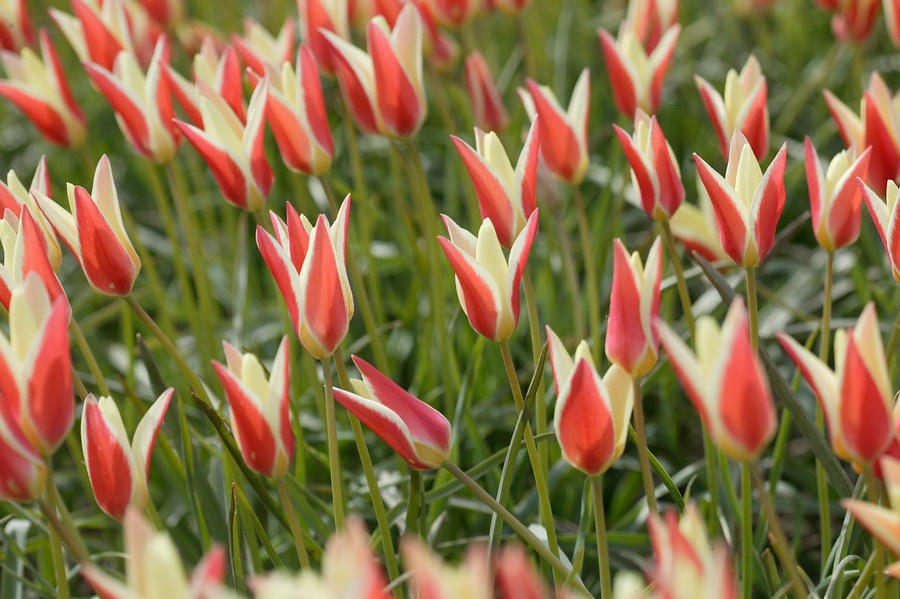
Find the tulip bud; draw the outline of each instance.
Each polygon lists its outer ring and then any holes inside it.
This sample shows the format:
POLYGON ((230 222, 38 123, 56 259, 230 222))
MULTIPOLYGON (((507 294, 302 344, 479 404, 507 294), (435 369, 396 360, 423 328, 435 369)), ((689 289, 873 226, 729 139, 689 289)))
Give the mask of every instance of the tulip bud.
POLYGON ((897 238, 900 222, 900 208, 898 208, 898 196, 900 196, 900 190, 895 182, 890 179, 887 184, 886 202, 882 201, 880 197, 860 180, 858 180, 866 205, 887 252, 888 258, 892 273, 895 279, 900 283, 900 248, 894 240, 897 238))
POLYGON ((276 37, 272 36, 264 27, 251 18, 244 18, 244 37, 232 33, 231 39, 249 70, 253 72, 260 78, 268 74, 273 78, 277 76, 285 62, 290 62, 294 50, 294 41, 295 21, 291 16, 285 19, 281 29, 276 37))
POLYGON ((630 0, 628 4, 628 13, 622 28, 632 30, 648 53, 652 53, 659 44, 663 34, 671 28, 677 21, 679 0, 630 0))
POLYGON ((0 234, 4 255, 4 263, 0 267, 0 301, 6 309, 10 309, 11 293, 17 288, 23 285, 28 274, 34 271, 40 277, 52 303, 58 297, 66 297, 57 277, 47 256, 44 244, 45 239, 27 206, 22 206, 18 217, 7 208, 0 223, 0 234))
POLYGON ((233 47, 229 46, 219 53, 212 38, 208 35, 203 41, 200 51, 194 56, 193 67, 194 82, 189 82, 169 65, 165 65, 162 72, 170 90, 193 124, 199 127, 204 126, 200 107, 201 95, 197 90, 198 83, 203 82, 214 90, 227 104, 242 123, 246 123, 246 112, 243 93, 243 74, 237 54, 233 47))
POLYGON ((298 12, 301 16, 301 29, 305 42, 311 50, 319 67, 327 74, 333 75, 335 67, 332 61, 330 44, 322 31, 328 31, 345 40, 350 40, 349 14, 348 2, 344 0, 296 0, 298 12))
POLYGON ((465 59, 465 75, 466 85, 476 127, 488 131, 500 132, 508 125, 509 117, 496 83, 482 54, 478 50, 465 59))

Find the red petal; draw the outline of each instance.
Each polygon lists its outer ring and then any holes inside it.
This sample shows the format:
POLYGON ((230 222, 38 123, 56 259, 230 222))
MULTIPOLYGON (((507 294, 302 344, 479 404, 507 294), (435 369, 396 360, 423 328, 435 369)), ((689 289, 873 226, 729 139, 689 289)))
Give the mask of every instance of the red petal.
POLYGON ((84 116, 79 106, 75 100, 68 85, 66 77, 66 72, 61 64, 49 33, 46 29, 41 29, 40 34, 40 41, 44 62, 50 73, 54 82, 55 90, 60 93, 64 101, 73 115, 84 123, 84 116))
POLYGON ((760 185, 764 185, 758 211, 756 215, 755 230, 759 260, 762 261, 774 244, 777 223, 784 208, 785 198, 784 176, 786 164, 786 143, 780 150, 764 175, 760 185))
POLYGON ((616 239, 614 243, 614 269, 605 347, 606 354, 611 361, 633 376, 647 350, 650 340, 645 338, 641 320, 641 295, 627 251, 620 240, 616 239))
POLYGON ((93 287, 101 294, 124 297, 130 293, 137 274, 135 266, 131 258, 86 190, 78 185, 74 189, 75 206, 74 213, 80 249, 79 260, 87 278, 93 287))
POLYGON ((720 241, 723 249, 737 264, 742 264, 746 245, 747 228, 738 209, 732 202, 729 190, 723 186, 727 185, 715 171, 698 156, 693 154, 699 175, 711 199, 715 211, 720 241))
POLYGON ((888 125, 883 121, 882 117, 870 95, 866 92, 864 100, 865 143, 873 147, 872 158, 869 170, 869 180, 872 187, 880 194, 884 193, 887 181, 895 179, 900 172, 900 156, 896 143, 889 132, 888 125))
POLYGON ((42 459, 29 444, 2 400, 0 400, 0 499, 25 502, 34 500, 40 496, 44 485, 45 472, 42 459))
POLYGON ((134 483, 131 461, 126 448, 122 446, 116 434, 104 417, 96 401, 92 397, 85 402, 83 420, 85 445, 83 449, 93 492, 98 504, 102 510, 117 520, 122 519, 130 502, 134 483))
POLYGON ((478 152, 456 136, 451 135, 452 140, 464 163, 474 186, 479 204, 482 219, 490 219, 497 232, 500 244, 509 249, 514 241, 516 225, 516 215, 511 202, 508 191, 478 152))
POLYGON ((152 154, 150 147, 150 134, 143 106, 138 104, 121 81, 110 72, 92 63, 84 63, 84 67, 88 74, 106 98, 121 120, 126 135, 138 153, 149 158, 152 154))
POLYGON ((301 283, 304 288, 303 321, 327 355, 331 354, 338 346, 346 334, 349 322, 337 261, 329 234, 328 222, 321 214, 311 236, 310 251, 304 262, 304 271, 301 275, 301 283))
POLYGON ((341 89, 347 102, 355 122, 366 133, 379 133, 378 127, 371 99, 367 93, 365 88, 358 79, 356 74, 351 64, 344 56, 339 48, 332 41, 331 46, 331 55, 336 75, 340 83, 341 89))
POLYGON ((826 190, 819 187, 819 178, 821 171, 821 166, 818 160, 818 156, 808 135, 805 139, 805 168, 810 200, 811 220, 815 231, 820 225, 820 212, 822 209, 823 195, 826 190))
POLYGON ((442 237, 437 237, 455 273, 465 300, 465 308, 470 324, 475 331, 490 339, 495 339, 497 335, 497 329, 501 307, 495 303, 495 296, 491 289, 489 282, 480 277, 478 273, 473 271, 460 250, 449 240, 442 237))
POLYGON ((889 409, 877 385, 858 352, 853 336, 849 334, 840 391, 841 400, 838 412, 841 420, 841 427, 845 448, 851 455, 865 463, 870 463, 881 454, 889 442, 892 433, 889 409))
POLYGON ((259 250, 271 273, 285 301, 295 329, 299 334, 301 323, 298 301, 294 289, 293 280, 297 275, 292 264, 290 264, 274 238, 264 230, 261 226, 257 226, 256 239, 259 250))
POLYGON ((767 83, 763 80, 761 84, 762 87, 755 98, 752 106, 749 110, 745 121, 740 127, 758 160, 762 160, 768 154, 769 134, 769 127, 766 101, 767 103, 767 83))
POLYGON ((84 40, 88 50, 91 61, 108 70, 112 69, 118 53, 124 48, 112 34, 94 10, 89 7, 81 0, 72 0, 72 9, 74 14, 79 20, 83 28, 84 40))
POLYGON ((666 217, 671 217, 679 208, 685 197, 685 191, 678 171, 674 163, 664 134, 655 116, 651 118, 651 148, 653 163, 659 184, 659 203, 666 217))
POLYGON ((243 171, 232 156, 220 142, 202 130, 186 123, 176 120, 175 123, 187 139, 201 155, 211 170, 226 200, 240 209, 246 209, 248 200, 247 181, 243 171))
POLYGON ((27 410, 30 423, 43 446, 39 449, 46 455, 51 454, 65 438, 74 421, 74 402, 71 378, 71 368, 69 344, 67 330, 69 321, 70 311, 67 300, 62 296, 54 302, 51 312, 41 331, 39 350, 28 378, 28 391, 27 410))
POLYGON ((567 460, 580 470, 591 476, 599 475, 607 469, 615 451, 615 431, 612 417, 603 399, 603 391, 597 387, 595 375, 587 361, 579 359, 571 376, 567 394, 557 400, 564 402, 561 408, 556 409, 556 427, 558 440, 567 460))
POLYGON ((635 145, 631 136, 617 125, 613 125, 614 129, 637 181, 640 194, 642 207, 646 214, 652 218, 654 217, 657 201, 657 191, 653 185, 653 174, 646 168, 642 153, 635 145))
POLYGON ((297 61, 298 76, 301 86, 308 119, 313 135, 318 143, 332 157, 334 153, 334 143, 330 128, 318 71, 316 67, 316 63, 311 51, 308 46, 304 44, 298 50, 297 61))
POLYGON ((51 303, 58 297, 65 297, 62 287, 49 261, 45 248, 46 240, 27 207, 22 205, 19 216, 19 235, 23 236, 23 277, 32 272, 37 272, 47 289, 51 303))
POLYGON ((600 29, 598 33, 601 46, 604 56, 613 93, 614 102, 618 111, 628 118, 633 120, 637 106, 637 102, 634 83, 620 55, 616 42, 607 31, 600 29))
POLYGON ((851 172, 844 180, 844 184, 835 191, 836 195, 832 201, 831 209, 827 219, 827 225, 834 239, 835 249, 841 248, 855 241, 858 236, 860 228, 862 193, 859 186, 855 181, 866 177, 869 162, 871 155, 871 149, 867 148, 865 153, 856 163, 851 172))
POLYGON ((547 166, 550 171, 564 180, 569 180, 575 175, 581 162, 581 153, 580 144, 576 135, 559 106, 547 98, 535 82, 528 80, 527 85, 535 106, 536 112, 540 117, 542 125, 541 145, 540 150, 547 166))
POLYGON ((34 125, 42 136, 52 143, 62 146, 68 146, 69 142, 68 133, 64 120, 54 108, 39 98, 25 91, 16 85, 0 82, 0 94, 15 104, 34 125))
POLYGON ((378 25, 370 24, 368 30, 369 51, 373 61, 375 86, 377 93, 378 109, 385 126, 391 134, 401 137, 409 137, 417 130, 423 119, 423 107, 419 105, 419 97, 416 89, 397 57, 388 35, 378 25))

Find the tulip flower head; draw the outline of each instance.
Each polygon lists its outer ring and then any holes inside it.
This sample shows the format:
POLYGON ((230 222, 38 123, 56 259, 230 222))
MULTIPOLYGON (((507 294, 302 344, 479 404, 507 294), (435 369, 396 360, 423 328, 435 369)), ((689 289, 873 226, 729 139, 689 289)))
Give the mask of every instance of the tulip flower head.
POLYGON ((685 201, 672 217, 669 222, 674 237, 684 245, 688 251, 696 252, 705 259, 711 262, 730 259, 722 248, 719 238, 715 210, 708 193, 698 176, 696 183, 698 201, 696 205, 685 201))
POLYGON ((455 273, 458 297, 473 329, 489 339, 500 342, 508 339, 516 329, 519 313, 519 288, 527 259, 538 225, 538 209, 534 211, 512 245, 507 263, 497 234, 491 219, 484 219, 477 237, 460 227, 446 215, 441 215, 451 238, 437 237, 455 273))
POLYGON ((639 108, 634 116, 635 128, 632 137, 615 124, 614 129, 631 167, 632 181, 640 192, 642 209, 654 220, 665 221, 671 218, 676 212, 684 200, 685 193, 677 160, 671 147, 668 143, 655 116, 650 117, 639 108))
POLYGON ((17 215, 21 212, 22 207, 26 206, 38 227, 43 239, 43 243, 47 256, 54 271, 58 270, 61 262, 62 254, 59 242, 52 227, 43 214, 31 192, 36 192, 50 197, 50 185, 46 159, 42 156, 34 173, 30 188, 26 189, 14 171, 10 170, 7 175, 7 184, 0 183, 0 213, 8 210, 17 215))
POLYGON ((476 128, 475 132, 476 148, 474 149, 459 138, 451 136, 472 180, 479 203, 482 219, 490 220, 495 229, 502 247, 511 248, 515 240, 525 227, 527 220, 536 208, 535 191, 537 178, 538 156, 540 138, 537 118, 532 124, 514 170, 497 134, 493 132, 486 133, 476 128))
POLYGON ((22 206, 18 216, 9 209, 5 210, 3 218, 0 222, 0 234, 4 255, 4 261, 0 268, 0 303, 9 311, 12 291, 23 285, 28 274, 34 272, 40 277, 52 303, 58 297, 65 298, 65 294, 53 269, 46 252, 43 235, 27 207, 22 206))
POLYGON ((410 394, 362 359, 352 356, 363 380, 351 379, 354 392, 334 388, 334 399, 391 446, 413 469, 420 470, 439 468, 449 457, 451 445, 451 430, 449 421, 438 411, 410 394))
POLYGON ((546 329, 550 347, 550 355, 557 394, 556 406, 554 412, 554 429, 564 457, 571 465, 589 476, 598 476, 604 472, 623 454, 634 400, 631 379, 626 371, 615 365, 611 366, 602 379, 597 372, 586 341, 580 341, 573 358, 568 352, 559 338, 548 325, 546 329))
POLYGON ((0 3, 0 48, 13 52, 18 52, 24 47, 33 45, 35 40, 34 31, 27 9, 26 0, 7 0, 0 3))
MULTIPOLYGON (((521 545, 509 545, 502 550, 496 560, 495 584, 499 592, 499 597, 506 599, 545 599, 552 596, 537 571, 527 551, 521 545)), ((562 589, 557 596, 561 599, 565 599, 568 595, 562 589)))
POLYGON ((31 444, 20 428, 8 402, 0 402, 0 501, 30 502, 40 497, 44 489, 46 477, 46 466, 43 458, 31 444))
POLYGON ((128 10, 123 0, 111 0, 100 3, 90 0, 70 0, 74 16, 53 8, 49 9, 49 14, 69 42, 82 63, 95 63, 108 70, 112 69, 118 53, 124 51, 134 55, 136 50, 133 45, 128 10))
POLYGON ((818 243, 827 251, 832 252, 853 243, 859 236, 862 193, 858 184, 854 184, 858 178, 865 178, 871 154, 871 146, 858 156, 854 148, 841 152, 834 157, 824 172, 811 141, 807 136, 805 143, 807 180, 809 189, 813 230, 818 243))
POLYGON ((224 389, 229 406, 236 440, 246 463, 253 470, 265 476, 276 478, 285 474, 294 454, 295 441, 290 424, 289 403, 290 399, 289 354, 287 337, 283 337, 279 346, 269 376, 256 356, 250 352, 242 354, 237 348, 223 342, 226 358, 226 366, 213 360, 213 366, 224 389))
POLYGON ((322 31, 328 31, 345 40, 350 40, 349 7, 349 2, 342 0, 296 0, 298 12, 301 16, 301 31, 305 42, 311 50, 319 67, 327 74, 332 75, 335 69, 332 61, 330 44, 322 31))
POLYGON ((314 227, 305 217, 298 214, 291 204, 287 203, 287 224, 274 213, 270 213, 275 232, 275 238, 259 226, 256 235, 257 244, 286 302, 298 338, 308 353, 321 360, 331 356, 346 334, 355 307, 346 271, 346 241, 350 200, 349 194, 341 206, 334 224, 329 226, 326 216, 320 215, 314 227))
POLYGON ((573 90, 567 112, 562 109, 555 95, 548 87, 539 85, 530 79, 527 81, 528 91, 518 90, 521 99, 532 121, 539 115, 542 123, 541 154, 547 168, 555 177, 571 185, 577 185, 583 180, 588 166, 587 137, 588 113, 590 101, 590 70, 584 68, 573 90))
POLYGON ((721 329, 711 317, 704 316, 697 320, 695 333, 696 353, 691 351, 674 331, 661 321, 657 321, 661 342, 667 353, 678 378, 717 446, 728 456, 741 461, 755 460, 774 435, 777 421, 771 392, 759 358, 751 346, 747 312, 741 299, 737 298, 732 302, 721 329))
POLYGON ((424 0, 424 3, 431 14, 433 14, 437 24, 452 29, 457 29, 463 26, 472 20, 482 10, 483 0, 424 0))
POLYGON ((140 270, 141 262, 125 231, 120 211, 118 197, 108 158, 104 155, 100 160, 96 169, 91 194, 80 186, 66 185, 71 214, 42 193, 35 192, 34 196, 47 219, 75 256, 93 289, 104 296, 121 297, 129 295, 140 270))
POLYGON ((292 17, 287 17, 277 36, 272 36, 262 25, 250 18, 244 18, 244 37, 232 33, 231 39, 249 70, 253 72, 260 78, 268 74, 273 78, 277 76, 285 62, 290 62, 294 50, 294 40, 295 22, 292 17))
POLYGON ((505 107, 499 90, 487 64, 481 52, 477 51, 467 57, 465 61, 465 81, 476 127, 488 131, 500 132, 508 125, 509 116, 505 107))
POLYGON ((633 31, 636 37, 645 48, 647 53, 652 53, 659 44, 662 37, 677 21, 679 0, 629 0, 626 19, 621 28, 633 31))
POLYGON ((868 210, 874 222, 886 250, 893 275, 896 281, 900 282, 900 244, 898 244, 898 233, 900 225, 900 208, 897 201, 900 194, 900 190, 895 182, 891 180, 887 182, 886 197, 886 202, 882 201, 880 197, 863 183, 859 181, 868 210))
POLYGON ((888 32, 895 47, 900 47, 900 0, 884 0, 883 3, 885 20, 888 32))
POLYGON ((785 200, 784 176, 786 164, 786 144, 784 144, 764 174, 761 169, 749 143, 739 130, 734 132, 724 178, 695 153, 694 158, 700 176, 715 209, 720 241, 723 249, 737 264, 745 268, 751 268, 759 265, 771 249, 774 243, 777 222, 783 209, 785 200))
MULTIPOLYGON (((900 555, 900 461, 894 458, 886 457, 880 460, 881 470, 884 476, 890 507, 883 506, 855 499, 842 499, 842 505, 868 532, 882 543, 890 552, 892 556, 900 555)), ((900 562, 895 562, 885 568, 885 573, 895 578, 900 578, 900 562)))
POLYGON ((99 403, 91 393, 85 400, 81 431, 82 446, 87 470, 95 498, 103 511, 120 522, 129 507, 142 512, 148 503, 148 480, 151 453, 174 390, 169 388, 160 395, 141 420, 135 431, 132 443, 129 447, 127 435, 119 410, 111 397, 101 397, 99 403))
POLYGON ((724 156, 730 160, 729 143, 736 130, 740 130, 748 141, 757 159, 761 161, 768 151, 770 124, 767 106, 767 82, 755 57, 751 55, 739 74, 732 68, 726 75, 724 97, 704 79, 695 75, 695 80, 708 113, 713 123, 724 156))
POLYGON ((838 330, 834 338, 834 353, 835 367, 833 371, 813 354, 787 335, 779 334, 778 338, 783 347, 815 392, 827 419, 833 449, 840 458, 862 464, 871 464, 881 456, 895 434, 891 422, 891 410, 892 392, 874 304, 870 302, 863 311, 852 331, 838 330))
MULTIPOLYGON (((833 34, 838 41, 858 43, 864 41, 870 34, 882 3, 880 0, 820 0, 816 3, 823 5, 823 8, 834 11, 831 24, 833 34)), ((886 0, 884 4, 886 11, 891 10, 887 7, 894 0, 886 0)), ((889 33, 891 28, 889 19, 888 24, 889 33)))
POLYGON ((246 123, 246 109, 244 105, 243 86, 243 72, 235 49, 230 46, 219 52, 216 48, 216 44, 212 36, 205 36, 199 52, 194 55, 193 66, 194 82, 189 82, 169 65, 164 66, 163 75, 173 95, 184 110, 193 124, 199 127, 204 126, 200 107, 201 95, 196 86, 202 81, 214 90, 228 105, 242 123, 246 123))

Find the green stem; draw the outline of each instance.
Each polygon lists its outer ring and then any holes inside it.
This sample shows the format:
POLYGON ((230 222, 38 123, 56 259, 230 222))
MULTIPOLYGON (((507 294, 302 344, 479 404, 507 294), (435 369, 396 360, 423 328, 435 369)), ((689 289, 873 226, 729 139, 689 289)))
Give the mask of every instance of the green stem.
POLYGON ((322 358, 321 362, 325 387, 326 429, 329 464, 331 479, 334 514, 336 529, 341 532, 344 527, 344 510, 341 475, 337 438, 335 408, 330 360, 322 358))
POLYGON ((586 273, 586 289, 588 297, 588 312, 591 344, 595 352, 599 352, 602 344, 600 337, 600 303, 598 293, 597 270, 595 264, 588 224, 589 223, 580 191, 579 186, 573 186, 573 197, 576 210, 579 235, 583 257, 583 262, 586 273))
POLYGON ((47 473, 46 491, 49 496, 48 500, 58 514, 65 528, 69 531, 69 535, 76 548, 73 551, 73 555, 88 555, 88 551, 74 522, 69 511, 63 502, 55 482, 55 477, 53 476, 52 465, 48 459, 46 463, 47 473))
POLYGON ((748 298, 749 323, 751 339, 751 346, 755 354, 758 352, 759 340, 758 315, 758 310, 756 286, 756 272, 755 268, 745 268, 747 300, 748 298))
POLYGON ((692 310, 692 305, 680 258, 675 244, 675 240, 668 221, 662 221, 662 226, 665 240, 672 265, 675 271, 677 288, 680 300, 691 339, 694 339, 695 329, 695 323, 692 310))
POLYGON ((574 329, 578 337, 584 337, 584 329, 583 308, 580 285, 579 284, 571 246, 561 211, 558 211, 554 216, 556 221, 557 229, 557 238, 560 244, 560 251, 563 263, 563 267, 568 284, 571 297, 572 307, 572 315, 574 322, 574 329))
POLYGON ((647 445, 640 378, 632 378, 634 413, 634 422, 643 485, 650 513, 654 517, 658 517, 659 513, 655 493, 655 488, 653 480, 647 445))
MULTIPOLYGON (((884 569, 884 551, 881 543, 877 538, 873 536, 873 555, 875 558, 874 562, 876 591, 875 595, 876 599, 886 599, 886 589, 884 569)), ((866 480, 868 496, 870 502, 877 505, 880 500, 877 483, 871 464, 866 464, 864 468, 864 475, 866 480)))
POLYGON ((406 534, 417 536, 422 536, 422 531, 419 530, 418 522, 421 503, 423 499, 422 488, 422 474, 420 470, 410 468, 409 479, 409 493, 407 505, 406 524, 406 534))
POLYGON ((881 569, 880 560, 875 552, 873 552, 859 576, 859 578, 847 596, 847 599, 859 599, 865 591, 871 578, 876 572, 876 568, 881 569))
POLYGON ((753 532, 752 509, 752 491, 750 465, 744 462, 742 466, 741 489, 742 496, 741 523, 741 548, 742 570, 741 581, 742 595, 743 599, 752 599, 753 593, 753 532))
MULTIPOLYGON (((528 319, 533 361, 535 365, 539 362, 542 347, 542 335, 537 305, 533 283, 529 272, 526 268, 523 276, 524 294, 528 319)), ((544 391, 543 378, 540 383, 535 396, 536 428, 536 434, 543 435, 547 430, 547 419, 546 400, 544 391)), ((546 473, 549 469, 549 448, 547 444, 542 444, 538 449, 542 468, 546 473)))
POLYGON ((49 530, 49 542, 51 554, 51 559, 57 586, 56 590, 58 599, 70 599, 70 591, 67 577, 67 573, 61 538, 54 527, 50 525, 49 530))
POLYGON ((591 477, 592 491, 594 507, 595 526, 597 538, 598 560, 599 570, 601 582, 601 599, 612 599, 612 590, 609 560, 609 553, 605 520, 605 514, 603 498, 603 493, 602 474, 600 475, 591 477))
POLYGON ((75 340, 87 363, 89 370, 94 377, 98 388, 102 396, 109 396, 110 392, 98 363, 83 333, 74 316, 70 319, 69 330, 75 340))
MULTIPOLYGON (((819 511, 821 551, 821 560, 823 572, 832 548, 830 507, 828 486, 824 468, 820 461, 816 459, 816 476, 819 511)), ((822 319, 822 331, 820 343, 819 358, 827 366, 829 358, 833 277, 834 251, 827 252, 822 319)), ((824 413, 820 402, 816 402, 816 425, 820 432, 825 432, 824 413)))
POLYGON ((339 94, 341 99, 340 103, 342 115, 342 121, 346 135, 348 152, 349 157, 351 164, 351 168, 353 183, 353 187, 356 193, 360 195, 362 199, 366 199, 369 195, 365 181, 354 123, 348 106, 343 94, 339 94))
POLYGON ((716 467, 716 448, 710 436, 705 424, 701 424, 703 441, 706 475, 709 494, 709 511, 707 515, 707 527, 709 534, 715 534, 719 527, 718 522, 718 471, 716 467))
POLYGON ((44 500, 39 500, 39 506, 50 527, 66 545, 72 554, 79 563, 83 565, 90 563, 90 557, 80 549, 75 539, 59 518, 52 507, 44 500))
POLYGON ((893 360, 896 349, 897 349, 898 341, 900 341, 900 312, 899 310, 897 316, 892 326, 891 335, 889 339, 888 347, 886 357, 888 364, 893 365, 893 360))
POLYGON ((300 525, 286 485, 286 481, 284 476, 280 476, 275 479, 277 489, 294 542, 300 564, 303 569, 308 569, 310 566, 309 556, 307 551, 302 529, 300 525))

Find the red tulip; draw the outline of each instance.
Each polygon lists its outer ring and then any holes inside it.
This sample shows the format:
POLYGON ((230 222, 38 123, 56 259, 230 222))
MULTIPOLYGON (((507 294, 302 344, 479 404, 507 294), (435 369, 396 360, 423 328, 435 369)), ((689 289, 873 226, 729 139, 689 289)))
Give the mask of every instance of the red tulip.
POLYGON ((410 394, 362 359, 353 355, 353 360, 362 375, 362 380, 351 380, 355 392, 334 388, 335 399, 387 443, 414 469, 420 470, 439 468, 449 457, 451 441, 451 430, 449 421, 439 412, 410 394))
POLYGON ((29 502, 39 498, 44 490, 46 475, 46 468, 44 460, 37 452, 19 428, 7 402, 0 401, 0 501, 29 502))
POLYGON ((50 184, 46 158, 42 156, 34 173, 30 188, 26 189, 14 171, 10 170, 7 175, 7 181, 6 186, 0 181, 0 213, 8 210, 15 214, 19 214, 23 206, 27 207, 37 225, 43 239, 43 244, 47 257, 54 272, 58 270, 61 262, 62 255, 60 245, 51 225, 43 214, 32 194, 34 192, 50 197, 50 184))
POLYGON ((162 72, 172 94, 187 114, 190 121, 198 127, 202 127, 203 121, 200 107, 201 97, 197 87, 201 81, 213 89, 228 105, 242 123, 246 123, 246 112, 243 93, 243 74, 236 51, 230 46, 219 52, 212 37, 206 36, 203 41, 200 51, 194 56, 193 67, 194 83, 189 82, 169 65, 165 65, 162 72))
POLYGON ((900 190, 893 180, 887 181, 886 202, 882 201, 878 195, 859 180, 859 184, 869 212, 874 222, 887 253, 893 276, 900 283, 900 236, 898 226, 900 222, 900 209, 897 202, 900 190))
POLYGON ((486 131, 502 131, 508 123, 509 117, 495 81, 483 56, 479 51, 475 51, 465 59, 465 75, 466 85, 476 127, 480 128, 486 131))
POLYGON ((4 254, 4 263, 0 267, 0 302, 9 311, 12 291, 23 285, 29 273, 34 272, 40 277, 52 303, 58 297, 66 297, 46 252, 44 236, 27 207, 22 205, 18 216, 7 208, 0 224, 0 238, 2 242, 4 254))
POLYGON ((335 70, 331 54, 331 46, 322 31, 328 31, 345 40, 350 40, 349 15, 348 3, 344 0, 296 0, 297 8, 301 18, 301 27, 305 41, 310 48, 320 68, 327 74, 333 74, 335 70))
POLYGON ((260 78, 268 74, 272 77, 277 77, 284 63, 289 63, 294 51, 294 37, 295 23, 293 17, 287 17, 277 37, 273 37, 262 25, 250 18, 244 18, 244 37, 232 33, 231 38, 247 67, 260 78))
POLYGON ((438 24, 451 29, 456 29, 461 27, 468 23, 482 8, 483 0, 423 0, 430 12, 434 15, 435 19, 438 24))
POLYGON ((647 53, 652 53, 659 43, 665 32, 669 30, 677 21, 679 0, 630 0, 628 4, 628 11, 626 19, 622 26, 633 31, 639 41, 646 49, 647 53))
POLYGON ((884 0, 883 5, 887 29, 892 41, 896 47, 900 47, 900 0, 884 0))
POLYGON ((139 0, 140 4, 146 11, 150 18, 163 27, 173 28, 181 22, 185 14, 184 0, 139 0))
POLYGON ((159 397, 147 411, 136 428, 131 446, 129 446, 126 432, 118 409, 111 397, 100 397, 99 404, 92 394, 85 399, 81 431, 82 448, 84 453, 85 463, 94 495, 101 509, 115 519, 121 521, 129 507, 142 512, 147 505, 150 455, 174 390, 170 387, 159 397))
POLYGON ((24 47, 33 45, 35 40, 34 30, 27 9, 26 0, 12 0, 1 4, 0 9, 0 48, 13 52, 18 52, 24 47))

